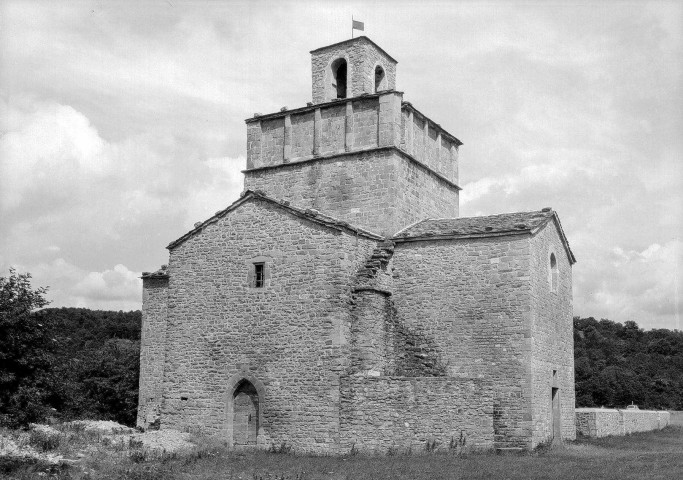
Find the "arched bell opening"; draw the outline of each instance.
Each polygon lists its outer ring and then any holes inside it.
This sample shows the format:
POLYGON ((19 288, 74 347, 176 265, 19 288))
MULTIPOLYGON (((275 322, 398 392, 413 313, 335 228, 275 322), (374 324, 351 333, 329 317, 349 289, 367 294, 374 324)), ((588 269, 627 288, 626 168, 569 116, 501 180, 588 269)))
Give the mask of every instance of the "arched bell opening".
POLYGON ((374 89, 375 93, 386 89, 385 72, 383 68, 378 64, 375 68, 375 87, 374 89))
POLYGON ((336 99, 343 99, 347 97, 347 63, 344 58, 340 58, 331 63, 331 68, 333 76, 333 88, 336 93, 336 99))

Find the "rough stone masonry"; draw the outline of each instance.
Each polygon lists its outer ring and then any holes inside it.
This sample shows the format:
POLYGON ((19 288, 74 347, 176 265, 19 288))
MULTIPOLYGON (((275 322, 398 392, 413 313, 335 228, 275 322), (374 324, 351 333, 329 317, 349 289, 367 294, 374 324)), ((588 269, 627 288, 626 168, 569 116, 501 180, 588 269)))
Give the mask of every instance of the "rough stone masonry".
POLYGON ((247 160, 244 191, 239 199, 169 245, 169 265, 143 276, 143 322, 138 426, 145 428, 177 429, 217 435, 234 447, 288 445, 298 452, 342 454, 355 450, 376 452, 435 449, 530 449, 542 442, 575 438, 572 321, 572 254, 556 213, 552 209, 459 219, 458 152, 462 142, 410 104, 396 88, 396 60, 365 36, 312 50, 313 101, 305 107, 247 118, 247 160))

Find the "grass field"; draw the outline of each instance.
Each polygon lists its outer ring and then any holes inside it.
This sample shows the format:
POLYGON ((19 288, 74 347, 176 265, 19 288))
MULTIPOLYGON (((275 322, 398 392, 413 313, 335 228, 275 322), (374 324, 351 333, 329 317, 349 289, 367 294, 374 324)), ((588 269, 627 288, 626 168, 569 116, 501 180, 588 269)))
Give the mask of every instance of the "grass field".
POLYGON ((418 455, 323 457, 257 452, 241 453, 227 452, 220 446, 206 442, 193 454, 158 460, 151 460, 97 448, 76 467, 49 470, 39 465, 27 465, 5 469, 4 478, 19 479, 51 478, 66 479, 108 479, 173 480, 177 479, 236 480, 305 480, 408 479, 412 480, 455 479, 645 479, 672 479, 683 478, 683 413, 679 412, 674 417, 676 424, 659 431, 598 439, 582 439, 554 449, 521 454, 504 454, 486 453, 463 455, 440 453, 418 455))

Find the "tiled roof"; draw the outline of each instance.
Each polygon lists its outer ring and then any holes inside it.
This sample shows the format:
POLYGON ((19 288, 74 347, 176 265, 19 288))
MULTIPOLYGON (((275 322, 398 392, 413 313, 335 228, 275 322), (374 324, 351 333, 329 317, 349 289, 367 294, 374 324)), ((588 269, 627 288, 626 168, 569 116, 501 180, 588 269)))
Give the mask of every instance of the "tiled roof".
POLYGON ((146 279, 151 278, 168 278, 169 276, 167 270, 167 265, 162 265, 160 269, 154 272, 142 272, 142 276, 140 278, 146 279))
POLYGON ((504 233, 527 231, 534 229, 548 221, 554 213, 550 208, 539 211, 529 212, 522 212, 476 217, 451 218, 439 219, 426 219, 408 227, 396 234, 394 238, 401 238, 431 236, 450 236, 493 235, 504 233))
POLYGON ((399 62, 392 57, 388 53, 365 35, 362 35, 357 37, 339 42, 312 50, 308 53, 313 53, 345 44, 353 43, 357 43, 363 41, 367 41, 379 50, 396 63, 399 62))
POLYGON ((426 219, 403 229, 393 236, 393 240, 397 242, 414 241, 434 239, 449 239, 476 238, 534 233, 552 219, 556 222, 560 236, 569 256, 571 263, 575 263, 575 259, 569 247, 556 213, 550 208, 545 208, 539 211, 522 212, 476 217, 472 217, 437 219, 426 219))

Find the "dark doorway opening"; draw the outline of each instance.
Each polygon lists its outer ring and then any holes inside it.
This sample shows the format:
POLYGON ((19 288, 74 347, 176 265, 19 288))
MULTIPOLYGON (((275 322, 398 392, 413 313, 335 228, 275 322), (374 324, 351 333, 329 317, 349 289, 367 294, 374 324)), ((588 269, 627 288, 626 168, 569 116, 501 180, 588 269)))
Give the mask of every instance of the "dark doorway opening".
POLYGON ((562 438, 561 433, 561 424, 560 403, 560 399, 559 388, 554 388, 554 386, 551 390, 552 414, 552 435, 553 443, 560 442, 562 438))
POLYGON ((255 387, 248 380, 242 380, 235 391, 233 398, 233 439, 235 445, 256 445, 258 432, 259 402, 258 394, 255 387))
POLYGON ((345 59, 338 59, 333 63, 332 67, 333 75, 334 73, 335 84, 333 85, 336 89, 336 98, 341 99, 346 98, 347 94, 347 63, 345 59))
POLYGON ((376 66, 375 71, 375 93, 380 91, 384 89, 383 83, 384 81, 385 75, 384 71, 381 66, 376 66))

